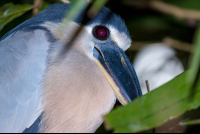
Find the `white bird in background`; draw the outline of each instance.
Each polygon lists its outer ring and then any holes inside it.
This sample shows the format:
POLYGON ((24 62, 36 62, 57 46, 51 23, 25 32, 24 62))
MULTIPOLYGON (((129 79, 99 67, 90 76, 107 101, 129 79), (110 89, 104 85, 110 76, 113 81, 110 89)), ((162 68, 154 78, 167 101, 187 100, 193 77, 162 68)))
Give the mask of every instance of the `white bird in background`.
POLYGON ((155 89, 171 80, 178 75, 184 71, 183 65, 182 64, 178 58, 176 56, 176 51, 162 43, 158 43, 156 44, 149 45, 141 50, 136 56, 133 64, 138 75, 139 80, 143 94, 145 94, 147 93, 147 89, 145 81, 147 80, 149 81, 151 90, 155 89))

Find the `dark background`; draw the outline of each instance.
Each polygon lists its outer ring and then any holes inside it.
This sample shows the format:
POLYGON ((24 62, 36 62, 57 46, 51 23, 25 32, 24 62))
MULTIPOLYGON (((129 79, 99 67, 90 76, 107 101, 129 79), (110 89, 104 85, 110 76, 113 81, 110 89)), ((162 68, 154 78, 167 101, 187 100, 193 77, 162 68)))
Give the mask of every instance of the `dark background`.
MULTIPOLYGON (((133 41, 133 48, 129 49, 126 53, 132 62, 135 56, 140 50, 141 46, 150 44, 163 42, 163 40, 167 37, 171 39, 174 39, 181 42, 189 44, 189 45, 194 43, 195 32, 197 28, 198 24, 198 20, 194 19, 183 18, 181 19, 174 16, 174 15, 163 13, 151 7, 149 3, 153 0, 110 0, 105 6, 109 8, 114 12, 119 15, 124 19, 126 24, 128 28, 133 41)), ((182 9, 193 10, 200 11, 200 4, 199 0, 162 0, 162 2, 178 7, 182 9)), ((4 35, 7 32, 26 20, 33 16, 32 10, 27 12, 23 15, 14 20, 4 27, 0 32, 0 37, 4 35)), ((180 49, 176 48, 175 51, 177 52, 176 55, 179 58, 183 65, 185 70, 189 69, 188 68, 189 58, 191 53, 188 51, 184 51, 180 49)), ((22 4, 33 4, 33 0, 0 0, 0 7, 7 3, 22 4)), ((41 10, 43 10, 49 6, 49 4, 58 3, 63 3, 59 0, 43 0, 43 2, 41 10)), ((192 129, 188 129, 188 131, 195 131, 198 126, 194 126, 192 129)), ((97 132, 106 132, 102 126, 97 132)), ((115 105, 118 106, 119 104, 115 105)))

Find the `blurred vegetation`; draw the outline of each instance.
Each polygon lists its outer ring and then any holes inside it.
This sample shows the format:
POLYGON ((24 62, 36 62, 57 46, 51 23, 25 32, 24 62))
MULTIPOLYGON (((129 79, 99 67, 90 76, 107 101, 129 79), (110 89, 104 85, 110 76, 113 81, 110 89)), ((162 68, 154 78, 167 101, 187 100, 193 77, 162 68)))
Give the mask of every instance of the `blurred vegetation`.
MULTIPOLYGON (((176 50, 177 56, 181 61, 184 66, 185 70, 191 69, 152 92, 144 96, 127 106, 118 108, 106 116, 106 127, 115 130, 115 132, 138 132, 149 130, 148 132, 191 132, 196 131, 199 127, 199 120, 200 116, 198 107, 200 106, 199 95, 199 84, 200 44, 200 27, 199 23, 200 17, 200 0, 110 0, 106 3, 106 7, 110 8, 111 10, 123 18, 128 28, 133 41, 133 45, 126 53, 133 62, 134 57, 142 47, 152 43, 163 42, 176 50)), ((15 14, 16 19, 4 26, 0 30, 0 37, 10 30, 31 17, 35 15, 49 6, 49 4, 58 3, 63 3, 59 0, 42 0, 42 3, 37 4, 36 0, 7 0, 5 1, 0 1, 0 23, 1 21, 1 15, 5 13, 4 5, 8 3, 12 3, 15 5, 23 5, 27 4, 32 5, 35 9, 28 8, 17 16, 15 14)), ((106 131, 102 125, 96 132, 113 132, 111 131, 106 131)), ((94 5, 93 9, 98 9, 95 4, 94 5)))

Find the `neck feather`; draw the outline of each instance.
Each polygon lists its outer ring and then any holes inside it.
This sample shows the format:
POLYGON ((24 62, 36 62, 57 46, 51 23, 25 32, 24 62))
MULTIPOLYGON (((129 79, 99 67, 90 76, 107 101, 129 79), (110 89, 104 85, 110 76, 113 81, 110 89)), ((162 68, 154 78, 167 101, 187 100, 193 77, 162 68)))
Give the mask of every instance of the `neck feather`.
POLYGON ((44 80, 44 88, 42 96, 43 100, 43 105, 44 113, 43 118, 41 124, 41 132, 81 132, 83 133, 90 132, 88 133, 95 132, 98 127, 100 126, 103 121, 103 116, 109 112, 113 107, 115 103, 116 99, 112 88, 99 68, 94 61, 85 55, 78 51, 72 49, 72 51, 68 51, 67 53, 61 62, 54 62, 47 70, 44 80))

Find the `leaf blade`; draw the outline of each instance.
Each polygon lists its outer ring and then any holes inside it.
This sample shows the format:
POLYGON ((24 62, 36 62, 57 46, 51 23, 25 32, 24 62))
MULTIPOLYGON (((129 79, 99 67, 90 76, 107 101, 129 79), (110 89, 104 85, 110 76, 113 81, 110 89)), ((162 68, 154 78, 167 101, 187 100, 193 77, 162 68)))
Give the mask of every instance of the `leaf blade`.
POLYGON ((3 27, 16 18, 22 15, 26 12, 32 9, 34 7, 31 5, 26 5, 28 4, 22 5, 14 5, 11 3, 9 3, 0 8, 0 28, 2 28, 3 27))
POLYGON ((200 86, 197 86, 196 93, 192 96, 195 97, 191 100, 190 84, 187 80, 187 76, 189 72, 185 72, 174 79, 168 83, 162 86, 148 94, 136 100, 130 104, 124 107, 118 108, 120 109, 115 110, 106 116, 106 127, 109 129, 115 129, 115 132, 138 132, 150 129, 151 128, 158 126, 180 115, 189 110, 195 109, 199 107, 200 105, 200 86))

